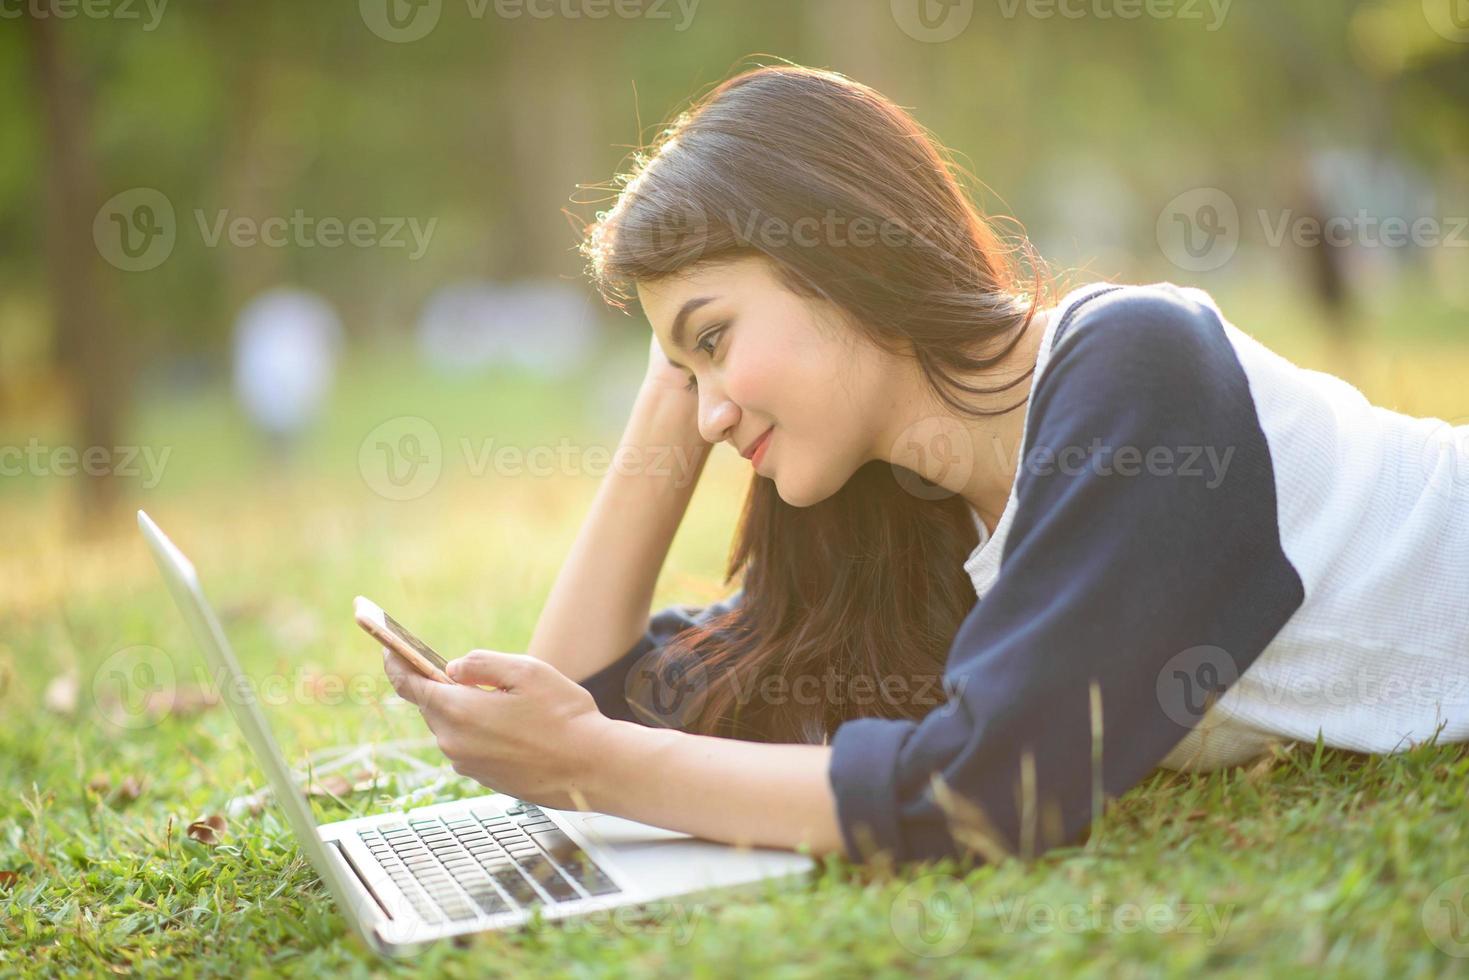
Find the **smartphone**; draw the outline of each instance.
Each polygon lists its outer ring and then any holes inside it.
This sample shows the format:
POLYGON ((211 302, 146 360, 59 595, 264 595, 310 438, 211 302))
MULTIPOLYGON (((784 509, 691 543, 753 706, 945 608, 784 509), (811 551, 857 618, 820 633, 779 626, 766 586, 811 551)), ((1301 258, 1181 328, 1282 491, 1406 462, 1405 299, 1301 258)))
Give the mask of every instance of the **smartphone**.
POLYGON ((357 622, 366 632, 407 662, 420 673, 433 680, 445 683, 455 683, 447 674, 447 663, 440 655, 387 614, 377 604, 362 596, 357 596, 354 601, 354 615, 357 622))

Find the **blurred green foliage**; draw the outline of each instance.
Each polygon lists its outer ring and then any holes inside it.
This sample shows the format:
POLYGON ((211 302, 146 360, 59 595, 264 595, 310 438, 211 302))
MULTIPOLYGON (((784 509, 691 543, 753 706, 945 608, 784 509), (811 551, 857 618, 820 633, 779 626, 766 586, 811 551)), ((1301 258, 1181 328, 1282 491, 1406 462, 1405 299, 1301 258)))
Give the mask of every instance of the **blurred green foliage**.
MULTIPOLYGON (((1099 169, 1121 175, 1145 208, 1123 239, 1143 253, 1157 209, 1189 186, 1247 187, 1250 204, 1275 192, 1288 141, 1306 131, 1344 144, 1386 147, 1461 181, 1469 138, 1469 48, 1434 33, 1418 0, 1149 5, 1172 15, 1125 18, 1126 0, 978 2, 963 33, 945 43, 923 43, 904 34, 887 0, 701 0, 689 7, 649 1, 644 16, 591 18, 594 1, 442 0, 434 28, 417 41, 386 41, 369 27, 371 3, 202 0, 153 7, 119 1, 61 20, 61 39, 91 102, 87 131, 103 198, 140 185, 163 191, 178 212, 179 240, 167 262, 145 274, 104 270, 124 299, 121 328, 137 343, 184 351, 217 349, 244 292, 276 279, 310 284, 348 311, 349 330, 391 329, 408 321, 427 292, 450 277, 577 276, 574 232, 560 212, 583 185, 608 180, 630 147, 695 94, 746 64, 780 58, 842 70, 910 107, 1002 200, 987 203, 1020 218, 1041 240, 1062 241, 1066 215, 1054 213, 1057 185, 1099 169), (415 217, 439 222, 421 261, 387 248, 210 248, 197 226, 195 211, 253 216, 415 217)), ((4 324, 43 312, 43 153, 38 99, 13 97, 34 87, 18 2, 0 23, 0 82, 13 96, 0 120, 0 287, 4 324)), ((1150 255, 1136 254, 1132 266, 1099 272, 1146 275, 1150 255)), ((1066 243, 1080 262, 1095 255, 1084 239, 1066 243)))

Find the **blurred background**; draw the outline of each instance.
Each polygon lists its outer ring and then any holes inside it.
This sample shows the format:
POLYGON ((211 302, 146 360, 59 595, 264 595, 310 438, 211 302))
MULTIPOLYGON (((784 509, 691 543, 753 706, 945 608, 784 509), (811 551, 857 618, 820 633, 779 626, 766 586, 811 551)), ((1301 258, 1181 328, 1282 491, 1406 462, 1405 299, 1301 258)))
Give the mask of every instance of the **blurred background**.
MULTIPOLYGON (((986 213, 1008 217, 1071 280, 1167 281, 1209 289, 1235 324, 1301 363, 1340 373, 1391 408, 1463 420, 1469 406, 1469 4, 1464 0, 349 0, 307 4, 260 0, 16 0, 0 9, 0 84, 13 94, 0 118, 0 561, 0 642, 79 658, 129 641, 112 610, 158 585, 134 531, 132 509, 145 506, 245 608, 268 595, 281 647, 343 642, 347 599, 358 590, 417 607, 446 643, 521 644, 615 445, 647 355, 647 324, 603 306, 583 278, 577 231, 609 199, 601 189, 678 108, 736 70, 781 60, 836 69, 891 95, 960 156, 986 213)), ((715 596, 748 471, 722 449, 711 463, 660 590, 681 601, 715 596)))

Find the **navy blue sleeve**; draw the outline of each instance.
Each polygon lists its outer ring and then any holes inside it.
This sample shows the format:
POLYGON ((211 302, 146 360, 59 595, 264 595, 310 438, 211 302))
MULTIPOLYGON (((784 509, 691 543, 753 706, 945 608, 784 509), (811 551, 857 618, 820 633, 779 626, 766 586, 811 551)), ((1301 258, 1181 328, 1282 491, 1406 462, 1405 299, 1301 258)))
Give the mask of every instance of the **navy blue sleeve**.
POLYGON ((1094 797, 1116 798, 1141 781, 1195 725, 1211 701, 1199 697, 1204 688, 1217 698, 1258 656, 1304 601, 1302 582, 1281 548, 1272 461, 1243 370, 1217 314, 1166 284, 1120 288, 1082 302, 1057 329, 1051 359, 1035 388, 1020 465, 1015 512, 996 581, 959 627, 944 670, 948 702, 917 722, 868 718, 849 721, 836 731, 829 771, 848 857, 864 861, 882 852, 899 861, 954 857, 980 836, 1009 853, 1031 854, 1076 841, 1093 818, 1094 797), (1101 740, 1092 738, 1091 683, 1100 693, 1101 740))
POLYGON ((743 588, 729 597, 702 607, 686 604, 670 606, 654 613, 644 634, 630 649, 611 664, 582 681, 582 686, 591 692, 601 712, 611 718, 664 727, 682 727, 680 723, 691 711, 700 692, 694 688, 703 675, 689 675, 679 672, 676 665, 666 667, 656 676, 652 671, 656 652, 685 630, 703 626, 716 617, 732 611, 743 600, 743 588))

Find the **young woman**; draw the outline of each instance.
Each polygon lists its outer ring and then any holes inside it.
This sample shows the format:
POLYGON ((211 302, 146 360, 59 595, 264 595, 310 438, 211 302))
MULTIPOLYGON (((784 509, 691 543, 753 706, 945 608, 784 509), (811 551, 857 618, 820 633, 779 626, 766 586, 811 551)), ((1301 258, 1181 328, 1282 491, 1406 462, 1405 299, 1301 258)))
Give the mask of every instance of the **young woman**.
POLYGON ((902 859, 1037 851, 1077 839, 1101 809, 1159 765, 1199 770, 1251 760, 1275 741, 1306 740, 1357 751, 1396 752, 1426 739, 1469 740, 1469 430, 1374 408, 1346 382, 1292 365, 1238 330, 1199 289, 1093 283, 1057 292, 1032 254, 1032 282, 962 191, 951 166, 912 118, 871 89, 825 71, 771 67, 726 81, 663 135, 586 238, 596 280, 617 304, 636 295, 654 331, 647 374, 610 470, 538 623, 527 656, 475 650, 451 665, 460 687, 433 684, 388 663, 397 691, 418 704, 455 769, 497 789, 554 807, 587 807, 723 841, 902 859), (742 586, 721 603, 648 612, 656 579, 710 445, 724 441, 752 462, 754 474, 728 571, 742 586), (636 465, 654 459, 693 460, 689 468, 636 465))

